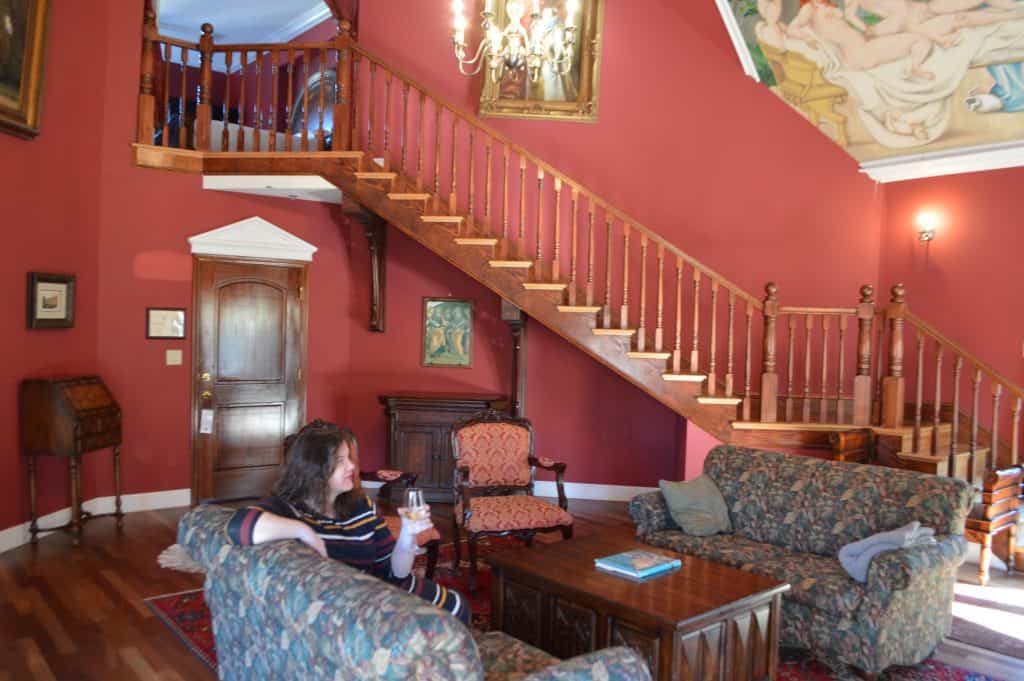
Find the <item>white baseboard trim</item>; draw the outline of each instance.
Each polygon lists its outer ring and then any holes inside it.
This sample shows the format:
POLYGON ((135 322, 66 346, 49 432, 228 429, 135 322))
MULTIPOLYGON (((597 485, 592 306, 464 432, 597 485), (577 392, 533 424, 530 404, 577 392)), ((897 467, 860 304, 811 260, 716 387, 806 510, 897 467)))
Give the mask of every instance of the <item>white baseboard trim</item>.
MULTIPOLYGON (((564 484, 566 496, 570 499, 614 501, 625 502, 640 494, 656 490, 658 488, 646 487, 568 482, 564 484)), ((557 497, 557 487, 555 481, 536 481, 534 487, 534 492, 537 496, 552 497, 557 497)))
MULTIPOLYGON (((187 506, 191 503, 191 490, 186 488, 181 489, 122 495, 122 511, 126 513, 187 506)), ((30 542, 29 522, 25 522, 0 531, 0 554, 26 544, 30 542)), ((105 496, 87 500, 82 504, 83 510, 96 514, 113 512, 115 507, 115 496, 105 496)), ((69 522, 71 515, 70 506, 38 518, 38 524, 42 526, 60 525, 69 522)), ((39 533, 41 537, 51 533, 39 533)))

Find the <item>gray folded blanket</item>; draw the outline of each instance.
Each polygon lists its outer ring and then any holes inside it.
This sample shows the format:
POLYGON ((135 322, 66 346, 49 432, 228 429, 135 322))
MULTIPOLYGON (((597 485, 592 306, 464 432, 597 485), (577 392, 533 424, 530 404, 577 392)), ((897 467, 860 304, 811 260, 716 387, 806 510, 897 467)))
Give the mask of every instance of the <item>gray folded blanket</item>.
POLYGON ((914 521, 902 527, 890 531, 879 533, 849 544, 841 548, 838 555, 839 563, 855 580, 862 583, 866 582, 868 570, 874 557, 883 552, 934 543, 934 528, 922 527, 918 521, 914 521))

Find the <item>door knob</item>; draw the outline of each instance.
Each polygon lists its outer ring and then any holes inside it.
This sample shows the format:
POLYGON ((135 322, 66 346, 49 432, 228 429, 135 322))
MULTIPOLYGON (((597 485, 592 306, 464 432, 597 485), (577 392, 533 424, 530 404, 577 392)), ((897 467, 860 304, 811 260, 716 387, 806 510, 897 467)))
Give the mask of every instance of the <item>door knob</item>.
POLYGON ((205 372, 200 375, 200 380, 207 382, 211 380, 211 375, 209 372, 205 372))
POLYGON ((203 400, 208 400, 212 398, 213 396, 212 392, 208 390, 205 390, 200 393, 200 399, 203 400))

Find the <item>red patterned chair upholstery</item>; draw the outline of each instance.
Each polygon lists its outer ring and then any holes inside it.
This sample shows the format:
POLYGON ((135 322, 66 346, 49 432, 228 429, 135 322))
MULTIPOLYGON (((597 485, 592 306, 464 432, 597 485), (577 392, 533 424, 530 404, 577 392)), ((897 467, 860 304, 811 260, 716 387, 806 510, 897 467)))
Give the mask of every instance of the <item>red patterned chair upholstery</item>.
POLYGON ((573 516, 568 512, 563 479, 567 464, 533 456, 534 440, 532 426, 528 420, 509 416, 489 409, 455 425, 452 431, 452 450, 455 463, 455 509, 453 514, 455 558, 458 566, 461 556, 460 533, 466 533, 471 569, 471 590, 476 590, 476 541, 483 536, 517 536, 531 546, 535 533, 558 531, 567 539, 573 535, 573 516), (536 467, 554 471, 557 479, 558 506, 533 496, 533 474, 536 467))

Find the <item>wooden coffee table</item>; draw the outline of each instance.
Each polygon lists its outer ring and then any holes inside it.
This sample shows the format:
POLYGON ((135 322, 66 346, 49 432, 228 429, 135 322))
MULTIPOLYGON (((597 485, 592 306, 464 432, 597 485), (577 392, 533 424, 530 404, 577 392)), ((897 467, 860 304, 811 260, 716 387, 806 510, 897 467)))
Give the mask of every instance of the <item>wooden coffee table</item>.
POLYGON ((790 585, 720 564, 667 551, 623 537, 592 536, 491 554, 486 559, 494 568, 491 625, 562 659, 610 646, 626 645, 637 649, 647 660, 654 679, 751 681, 777 678, 781 596, 790 585), (642 549, 682 558, 682 569, 646 582, 635 582, 596 570, 593 559, 632 549, 642 549))

